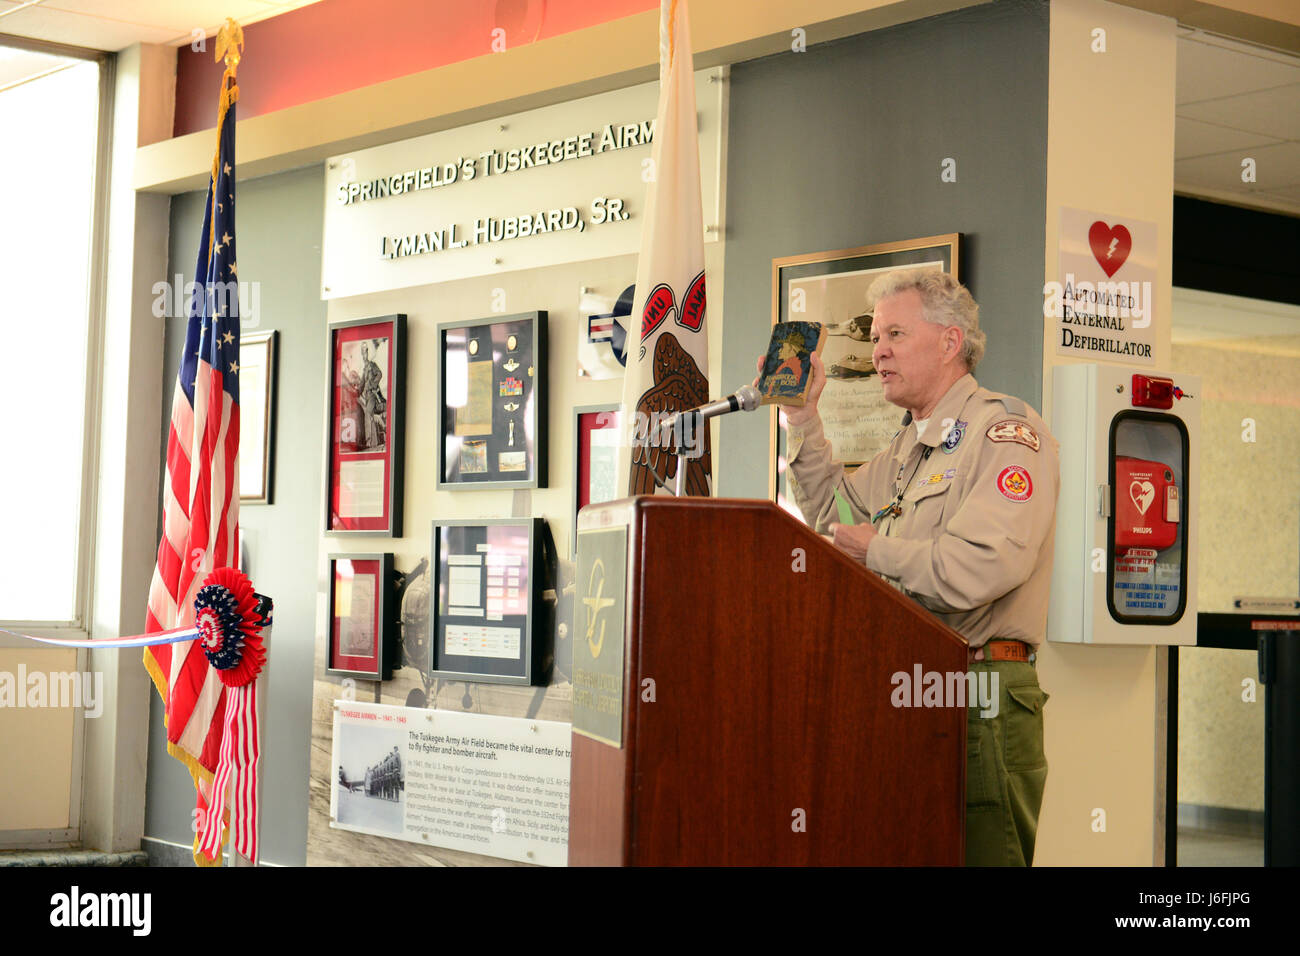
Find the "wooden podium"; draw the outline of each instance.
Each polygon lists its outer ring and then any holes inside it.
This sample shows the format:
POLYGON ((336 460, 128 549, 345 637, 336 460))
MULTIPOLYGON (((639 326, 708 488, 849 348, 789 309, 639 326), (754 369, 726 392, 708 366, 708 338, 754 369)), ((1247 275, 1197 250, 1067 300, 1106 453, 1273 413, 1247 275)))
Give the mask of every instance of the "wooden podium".
POLYGON ((967 671, 965 639, 768 501, 730 499, 642 497, 586 507, 579 517, 574 669, 575 693, 569 831, 569 865, 960 865, 964 858, 966 708, 921 705, 918 675, 967 671), (907 675, 913 706, 900 706, 900 672, 907 675))

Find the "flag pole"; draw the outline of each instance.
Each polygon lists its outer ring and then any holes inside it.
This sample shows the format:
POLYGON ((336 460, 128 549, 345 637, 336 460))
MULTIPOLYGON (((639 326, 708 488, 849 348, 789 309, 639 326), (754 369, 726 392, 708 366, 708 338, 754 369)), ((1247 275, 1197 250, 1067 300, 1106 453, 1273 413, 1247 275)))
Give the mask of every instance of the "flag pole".
MULTIPOLYGON (((227 18, 218 32, 214 57, 218 61, 224 60, 225 68, 221 83, 218 129, 218 139, 220 142, 220 129, 229 107, 238 99, 237 70, 241 60, 244 38, 241 26, 231 18, 227 18)), ((257 865, 260 847, 261 773, 256 776, 252 831, 258 838, 252 859, 239 852, 235 835, 238 830, 237 818, 242 811, 237 800, 226 799, 226 805, 230 812, 229 837, 230 867, 253 867, 257 865)), ((266 660, 254 683, 257 736, 260 738, 260 728, 265 717, 270 662, 269 657, 271 630, 269 623, 262 633, 266 660)), ((212 183, 217 183, 220 145, 213 160, 212 183)), ((242 567, 242 552, 237 557, 236 564, 242 567)), ((260 739, 255 743, 256 749, 260 753, 260 739)), ((212 216, 213 231, 215 231, 216 217, 212 216)), ((210 246, 216 236, 209 235, 210 246)), ((233 790, 236 781, 232 778, 230 785, 233 790)), ((214 190, 214 203, 218 199, 214 190)))

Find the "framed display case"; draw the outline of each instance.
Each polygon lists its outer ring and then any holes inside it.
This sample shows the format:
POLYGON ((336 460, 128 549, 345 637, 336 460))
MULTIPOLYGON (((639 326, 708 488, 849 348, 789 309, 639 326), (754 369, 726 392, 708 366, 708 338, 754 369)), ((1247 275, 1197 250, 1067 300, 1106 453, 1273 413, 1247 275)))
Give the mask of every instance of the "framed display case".
POLYGON ((329 384, 326 402, 327 442, 327 485, 325 499, 325 533, 399 537, 402 533, 405 361, 405 314, 382 317, 331 322, 328 328, 329 384))
POLYGON ((617 462, 618 444, 622 435, 620 428, 620 404, 580 406, 574 410, 574 500, 571 545, 571 554, 576 554, 577 518, 579 511, 588 504, 604 502, 620 497, 617 479, 617 462))
POLYGON ((430 622, 430 675, 446 679, 524 685, 547 682, 544 663, 549 658, 546 637, 535 625, 541 618, 539 547, 542 523, 538 517, 434 521, 432 528, 431 552, 433 571, 430 622))
POLYGON ((547 364, 547 312, 542 311, 439 325, 440 432, 438 485, 440 489, 545 487, 547 478, 547 392, 545 379, 547 364))
POLYGON ((274 440, 277 331, 273 330, 241 334, 239 353, 240 423, 240 504, 271 504, 274 467, 274 440))
POLYGON ((393 554, 332 554, 328 557, 330 584, 326 673, 382 681, 390 679, 396 659, 396 631, 393 625, 390 600, 393 580, 393 554))

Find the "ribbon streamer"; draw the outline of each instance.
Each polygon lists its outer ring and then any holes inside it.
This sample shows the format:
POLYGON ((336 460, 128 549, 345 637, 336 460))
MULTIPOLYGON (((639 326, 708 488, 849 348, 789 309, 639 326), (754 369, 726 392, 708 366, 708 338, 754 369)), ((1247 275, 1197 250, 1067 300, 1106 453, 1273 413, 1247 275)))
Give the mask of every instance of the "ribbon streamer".
POLYGON ((216 859, 219 854, 223 835, 227 790, 231 788, 231 802, 235 811, 235 850, 247 859, 257 862, 258 834, 254 822, 257 817, 257 801, 256 782, 260 752, 256 710, 256 684, 251 683, 243 686, 228 688, 222 740, 212 794, 212 802, 205 817, 199 847, 209 859, 216 859))
POLYGON ((56 646, 95 648, 126 648, 152 646, 192 640, 199 636, 199 628, 193 626, 148 634, 123 637, 95 639, 67 639, 38 637, 0 628, 0 633, 56 646))

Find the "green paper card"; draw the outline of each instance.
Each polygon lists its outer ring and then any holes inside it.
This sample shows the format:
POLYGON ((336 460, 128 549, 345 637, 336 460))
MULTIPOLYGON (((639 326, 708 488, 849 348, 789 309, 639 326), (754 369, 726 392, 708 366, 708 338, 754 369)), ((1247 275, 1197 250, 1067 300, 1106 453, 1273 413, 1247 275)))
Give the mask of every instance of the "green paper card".
POLYGON ((855 525, 850 506, 837 489, 834 489, 834 495, 838 511, 839 523, 843 525, 855 525))

